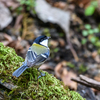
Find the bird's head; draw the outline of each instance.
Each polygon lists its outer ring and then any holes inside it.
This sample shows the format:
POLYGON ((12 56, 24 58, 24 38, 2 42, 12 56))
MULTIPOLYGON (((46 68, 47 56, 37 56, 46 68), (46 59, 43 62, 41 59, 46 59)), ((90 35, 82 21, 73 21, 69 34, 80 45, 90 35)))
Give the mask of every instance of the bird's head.
POLYGON ((48 47, 48 39, 51 38, 44 35, 37 37, 34 41, 33 43, 35 43, 48 47))

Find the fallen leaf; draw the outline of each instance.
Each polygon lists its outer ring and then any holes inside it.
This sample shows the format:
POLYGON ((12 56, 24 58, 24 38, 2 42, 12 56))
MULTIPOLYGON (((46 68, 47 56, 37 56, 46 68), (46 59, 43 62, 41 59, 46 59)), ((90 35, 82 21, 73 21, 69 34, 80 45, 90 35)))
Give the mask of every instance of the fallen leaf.
POLYGON ((7 46, 11 47, 15 49, 16 53, 24 58, 25 58, 27 51, 28 50, 30 46, 27 41, 23 40, 19 37, 18 38, 18 39, 11 42, 10 42, 7 46))
POLYGON ((4 43, 2 44, 6 46, 10 43, 10 42, 6 40, 0 42, 4 43))
POLYGON ((18 6, 19 8, 20 3, 16 0, 1 0, 1 2, 3 2, 7 7, 11 7, 13 10, 17 8, 18 6))
POLYGON ((86 7, 88 5, 90 5, 88 4, 92 1, 90 0, 68 0, 69 2, 79 6, 82 8, 86 7))
POLYGON ((95 61, 98 63, 100 63, 100 56, 98 54, 95 58, 95 61))
POLYGON ((77 88, 77 83, 72 81, 71 82, 71 78, 76 78, 76 74, 70 71, 67 71, 67 67, 66 69, 67 65, 67 62, 65 61, 63 61, 59 63, 58 64, 55 68, 55 75, 56 77, 61 79, 63 81, 65 88, 67 86, 71 89, 72 89, 76 90, 77 88))
POLYGON ((63 72, 61 76, 62 81, 64 82, 64 86, 68 86, 70 89, 77 90, 77 83, 72 81, 71 78, 76 78, 76 74, 72 72, 68 72, 65 67, 63 70, 63 72))
POLYGON ((12 17, 10 12, 8 8, 1 2, 0 3, 0 30, 1 30, 10 24, 12 20, 12 17))
POLYGON ((61 76, 63 69, 63 64, 62 63, 58 63, 56 67, 55 68, 55 75, 57 78, 61 78, 61 76))
POLYGON ((92 52, 92 56, 94 59, 97 55, 98 54, 97 51, 93 51, 95 52, 92 52))
POLYGON ((64 39, 60 38, 58 40, 61 47, 64 47, 65 46, 65 42, 64 39))
POLYGON ((50 40, 49 43, 53 48, 57 47, 59 45, 58 41, 54 40, 50 40))
POLYGON ((68 11, 64 11, 55 7, 53 7, 50 5, 44 0, 36 0, 36 4, 35 9, 38 16, 42 21, 46 23, 47 22, 49 22, 60 25, 60 27, 65 27, 68 32, 69 28, 70 16, 70 12, 68 11))
POLYGON ((94 78, 95 80, 100 82, 100 74, 97 74, 94 78))
POLYGON ((54 7, 56 7, 62 9, 66 9, 67 8, 67 4, 64 2, 60 2, 62 1, 54 3, 54 7))
POLYGON ((11 37, 12 36, 10 36, 5 33, 0 33, 0 42, 1 42, 6 46, 11 42, 13 41, 11 37))
POLYGON ((6 34, 4 34, 4 38, 10 42, 14 41, 12 40, 14 39, 10 38, 12 37, 6 34))
POLYGON ((3 41, 5 39, 4 36, 5 33, 1 33, 0 31, 0 41, 3 41))
POLYGON ((42 64, 39 68, 39 69, 46 70, 54 70, 50 65, 46 64, 42 64))
POLYGON ((71 18, 72 22, 73 20, 73 25, 77 25, 78 24, 76 23, 83 24, 83 22, 76 14, 72 13, 71 18))
POLYGON ((21 15, 17 16, 14 27, 15 29, 18 28, 19 28, 19 26, 23 18, 23 14, 19 14, 21 15))

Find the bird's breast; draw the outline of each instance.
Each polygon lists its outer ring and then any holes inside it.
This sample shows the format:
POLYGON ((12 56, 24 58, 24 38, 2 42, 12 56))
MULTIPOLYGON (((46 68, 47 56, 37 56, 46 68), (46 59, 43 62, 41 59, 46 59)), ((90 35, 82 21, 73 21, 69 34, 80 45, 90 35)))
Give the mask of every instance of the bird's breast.
POLYGON ((48 49, 44 46, 34 43, 31 48, 31 50, 35 52, 37 55, 48 52, 48 49))

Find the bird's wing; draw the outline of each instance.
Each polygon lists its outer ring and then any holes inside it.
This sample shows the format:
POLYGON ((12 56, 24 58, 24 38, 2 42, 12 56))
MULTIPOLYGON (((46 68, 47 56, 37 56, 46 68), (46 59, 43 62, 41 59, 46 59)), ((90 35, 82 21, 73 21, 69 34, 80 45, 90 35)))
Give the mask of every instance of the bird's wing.
POLYGON ((48 56, 45 52, 45 54, 38 55, 35 60, 34 63, 34 65, 39 65, 43 63, 48 57, 48 56))
POLYGON ((48 57, 49 55, 49 50, 48 48, 48 52, 41 54, 37 55, 33 50, 32 51, 30 47, 29 49, 26 56, 27 65, 30 67, 35 65, 39 65, 43 63, 48 57))
POLYGON ((29 48, 28 52, 27 50, 27 55, 26 56, 27 60, 31 62, 35 61, 36 57, 38 56, 35 52, 30 49, 32 48, 29 48))

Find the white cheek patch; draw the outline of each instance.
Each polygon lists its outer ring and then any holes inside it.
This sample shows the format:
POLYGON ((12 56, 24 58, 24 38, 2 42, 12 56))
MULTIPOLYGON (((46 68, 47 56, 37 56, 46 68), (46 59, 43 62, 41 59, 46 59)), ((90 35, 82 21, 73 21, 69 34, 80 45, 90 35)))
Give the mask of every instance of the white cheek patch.
POLYGON ((42 40, 44 41, 40 42, 41 45, 48 46, 48 40, 42 40))

